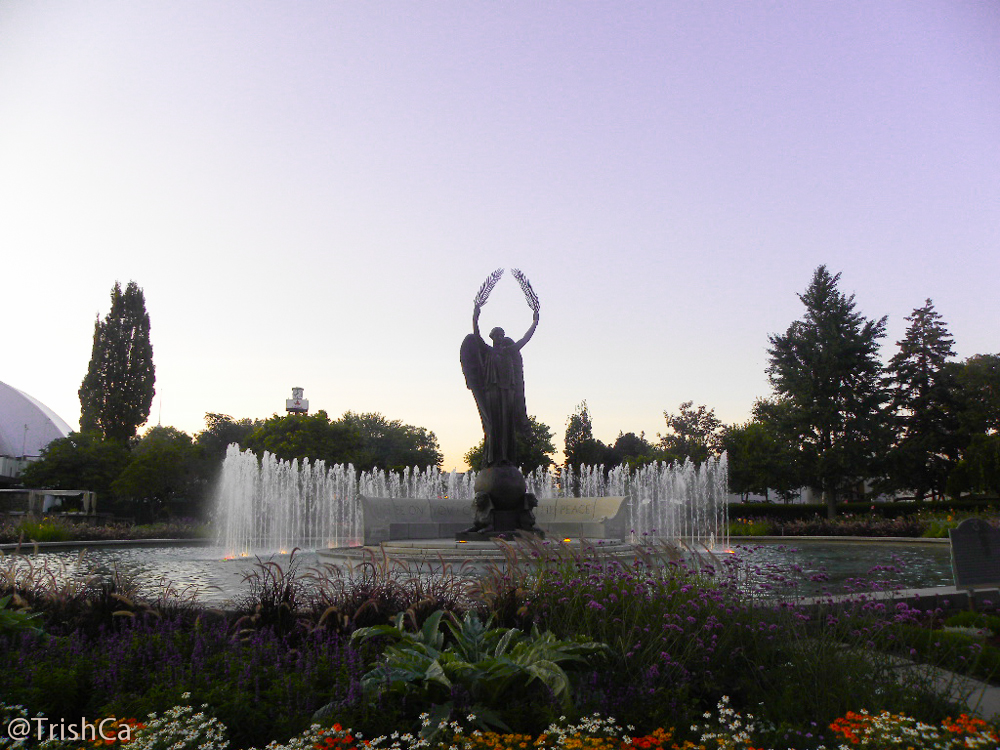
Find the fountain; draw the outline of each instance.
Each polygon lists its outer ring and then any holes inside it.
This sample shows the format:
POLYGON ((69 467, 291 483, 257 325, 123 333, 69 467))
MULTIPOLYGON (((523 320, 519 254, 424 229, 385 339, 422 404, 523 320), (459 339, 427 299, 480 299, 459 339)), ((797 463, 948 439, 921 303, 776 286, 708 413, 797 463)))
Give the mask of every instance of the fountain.
MULTIPOLYGON (((219 542, 228 557, 246 556, 258 551, 288 551, 294 548, 321 549, 362 546, 365 535, 361 497, 412 498, 430 500, 446 499, 467 501, 471 520, 477 472, 443 472, 437 469, 409 469, 401 473, 377 471, 359 473, 350 465, 327 466, 323 461, 283 461, 266 452, 261 458, 232 444, 223 464, 216 515, 219 542)), ((696 467, 691 461, 680 464, 654 463, 636 470, 620 466, 605 473, 602 467, 561 468, 555 471, 538 469, 524 477, 529 491, 538 498, 540 511, 552 500, 576 497, 624 497, 630 542, 662 538, 692 547, 727 546, 727 462, 725 454, 696 467)))
POLYGON ((727 544, 727 461, 725 455, 701 464, 653 464, 634 470, 622 466, 606 472, 602 466, 534 472, 524 477, 517 461, 517 436, 530 428, 525 402, 522 351, 539 325, 540 300, 526 277, 519 269, 511 269, 532 312, 532 325, 517 342, 507 336, 502 328, 493 328, 486 343, 479 328, 480 312, 505 271, 499 267, 484 282, 474 299, 472 330, 461 343, 460 360, 467 387, 471 390, 484 431, 482 471, 462 474, 412 469, 400 473, 358 472, 350 465, 327 466, 321 461, 280 461, 267 452, 260 458, 230 445, 224 462, 217 516, 220 543, 228 556, 249 555, 252 550, 285 551, 295 548, 338 549, 406 540, 406 548, 436 554, 447 546, 465 553, 475 550, 496 554, 495 538, 510 540, 520 533, 613 538, 619 544, 664 539, 694 547, 727 544), (392 502, 404 498, 422 502, 392 502))

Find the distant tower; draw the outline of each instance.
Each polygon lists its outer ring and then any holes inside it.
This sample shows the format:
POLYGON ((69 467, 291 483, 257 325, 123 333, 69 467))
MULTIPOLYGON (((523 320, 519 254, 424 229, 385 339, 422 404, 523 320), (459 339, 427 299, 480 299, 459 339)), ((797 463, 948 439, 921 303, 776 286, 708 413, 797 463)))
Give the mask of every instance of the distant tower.
POLYGON ((286 400, 286 411, 290 413, 299 413, 303 414, 308 413, 309 407, 309 401, 303 397, 304 389, 300 387, 292 387, 292 398, 286 400))

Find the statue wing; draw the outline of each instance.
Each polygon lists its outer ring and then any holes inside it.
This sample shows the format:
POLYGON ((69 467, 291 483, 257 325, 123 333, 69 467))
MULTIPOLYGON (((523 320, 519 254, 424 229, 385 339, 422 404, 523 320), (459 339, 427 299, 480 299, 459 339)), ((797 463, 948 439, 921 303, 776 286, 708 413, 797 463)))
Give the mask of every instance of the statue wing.
POLYGON ((485 365, 484 350, 486 345, 478 335, 473 333, 465 336, 460 349, 460 360, 467 387, 476 394, 483 389, 485 378, 485 365))

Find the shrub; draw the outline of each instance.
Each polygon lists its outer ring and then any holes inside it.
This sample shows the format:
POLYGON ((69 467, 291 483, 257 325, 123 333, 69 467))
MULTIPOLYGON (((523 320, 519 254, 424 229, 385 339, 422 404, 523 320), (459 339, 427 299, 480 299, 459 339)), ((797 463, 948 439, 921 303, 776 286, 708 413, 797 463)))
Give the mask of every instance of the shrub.
POLYGON ((513 628, 490 628, 490 622, 483 624, 474 613, 468 613, 457 623, 444 619, 445 611, 437 611, 431 615, 419 630, 411 633, 404 628, 405 614, 397 614, 394 624, 360 629, 352 637, 362 642, 378 637, 390 639, 377 665, 361 679, 365 691, 380 695, 393 694, 416 699, 419 705, 435 707, 431 718, 449 719, 455 710, 476 715, 484 728, 492 726, 510 730, 496 711, 513 703, 558 701, 566 711, 572 708, 571 687, 563 663, 585 663, 585 657, 607 650, 604 645, 577 638, 562 641, 549 632, 541 633, 535 626, 529 635, 513 628), (440 628, 443 621, 451 643, 445 647, 446 632, 440 628))

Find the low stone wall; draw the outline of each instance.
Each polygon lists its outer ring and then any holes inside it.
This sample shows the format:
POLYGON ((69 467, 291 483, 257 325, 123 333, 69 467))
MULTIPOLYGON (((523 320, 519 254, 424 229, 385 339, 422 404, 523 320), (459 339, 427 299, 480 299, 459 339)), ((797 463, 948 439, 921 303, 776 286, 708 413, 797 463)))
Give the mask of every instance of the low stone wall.
MULTIPOLYGON (((364 545, 377 545, 384 541, 452 538, 455 533, 469 528, 473 522, 472 504, 467 500, 369 497, 362 496, 364 545)), ((627 538, 629 533, 627 508, 624 497, 588 497, 584 498, 542 498, 535 512, 538 526, 552 538, 627 538)))
POLYGON ((469 500, 369 497, 362 496, 364 545, 377 545, 383 541, 413 539, 433 539, 448 538, 472 525, 472 508, 469 500))
POLYGON ((580 498, 548 498, 539 500, 539 505, 535 510, 537 524, 544 531, 555 538, 628 539, 629 535, 627 506, 624 497, 584 497, 580 498))

